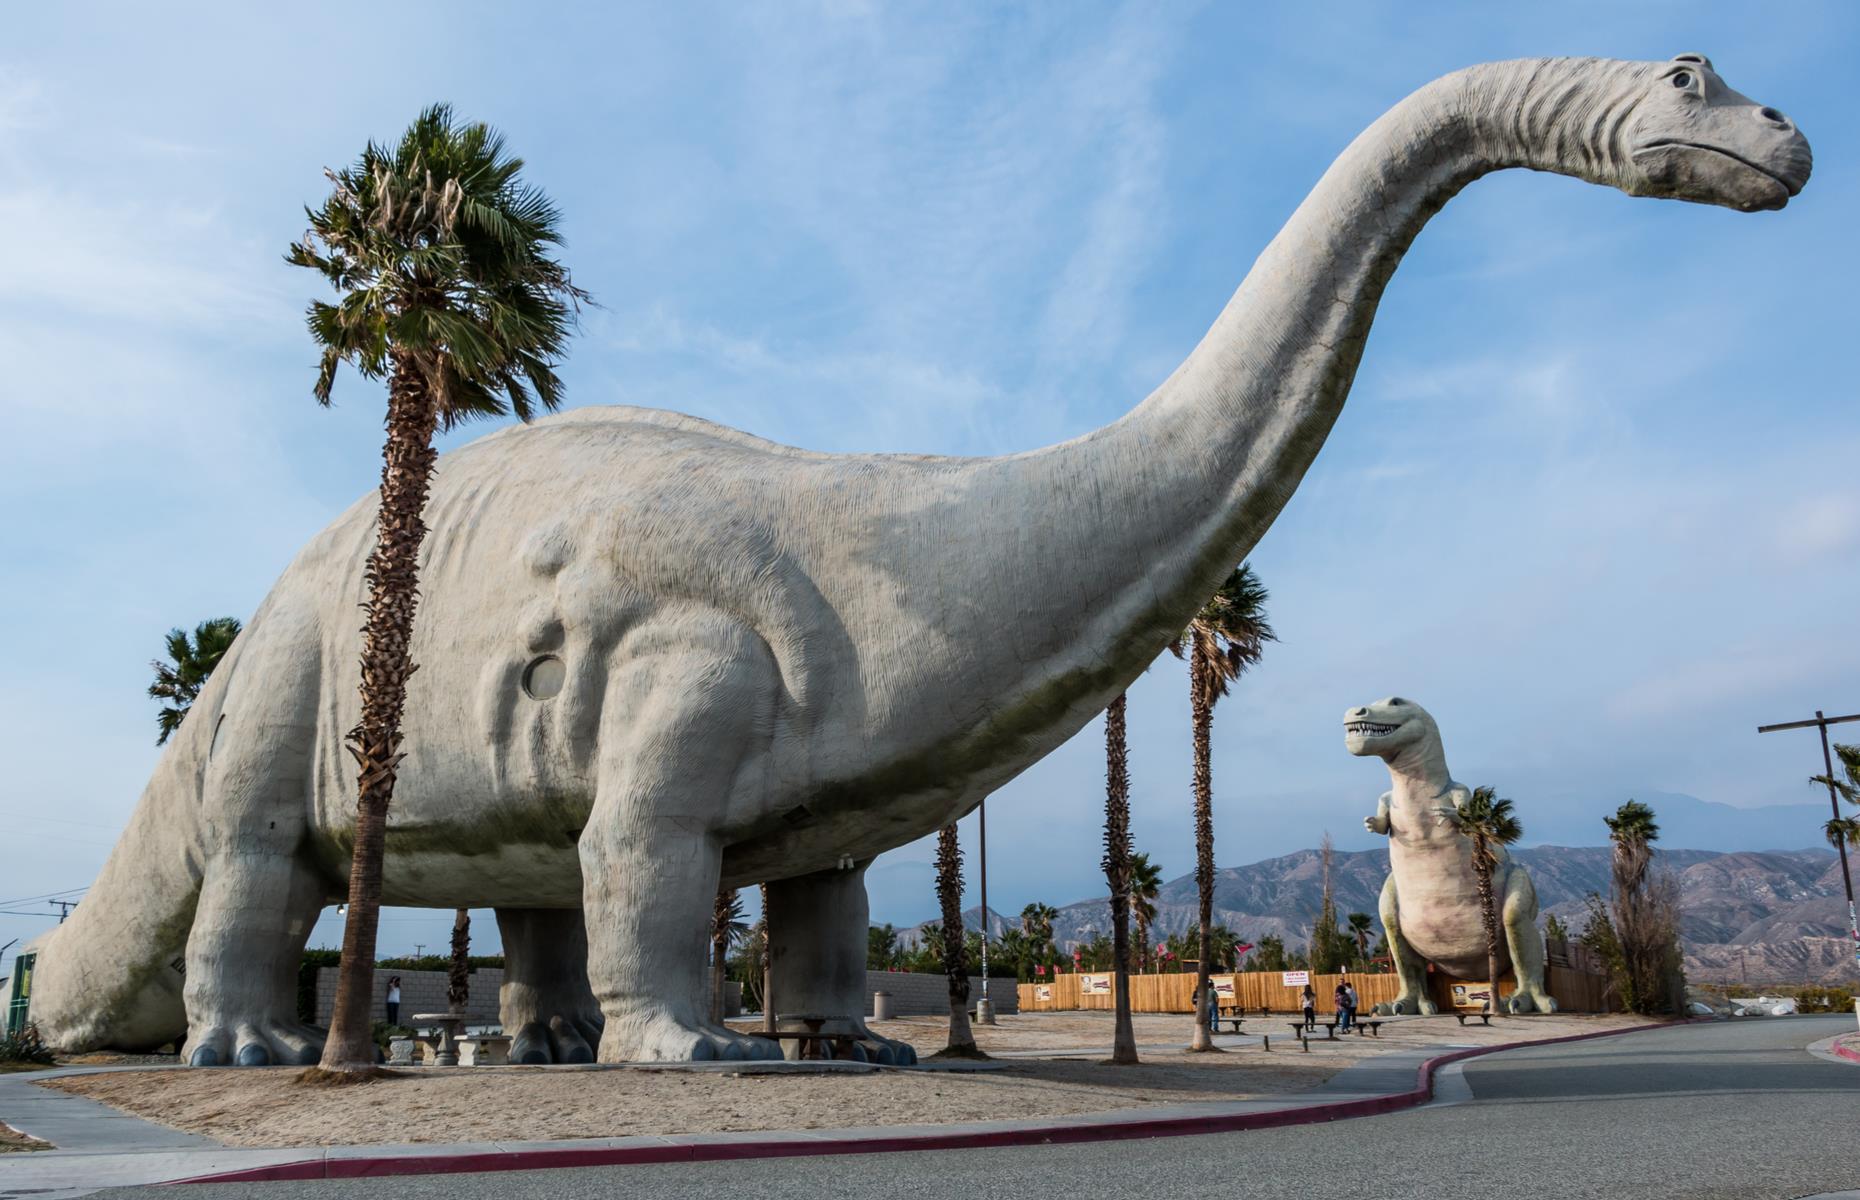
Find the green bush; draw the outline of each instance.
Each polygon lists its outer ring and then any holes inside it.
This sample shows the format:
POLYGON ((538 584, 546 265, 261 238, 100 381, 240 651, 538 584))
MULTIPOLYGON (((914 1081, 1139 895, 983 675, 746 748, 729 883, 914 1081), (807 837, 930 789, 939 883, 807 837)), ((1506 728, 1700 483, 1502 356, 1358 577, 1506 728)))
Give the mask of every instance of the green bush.
POLYGON ((1844 986, 1818 986, 1810 985, 1798 989, 1795 994, 1798 1010, 1804 1012, 1828 1011, 1837 1012, 1853 1012, 1855 996, 1851 988, 1844 986))
POLYGON ((53 1051, 43 1043, 35 1025, 28 1024, 15 1031, 0 1035, 0 1064, 22 1064, 53 1065, 55 1061, 53 1051))

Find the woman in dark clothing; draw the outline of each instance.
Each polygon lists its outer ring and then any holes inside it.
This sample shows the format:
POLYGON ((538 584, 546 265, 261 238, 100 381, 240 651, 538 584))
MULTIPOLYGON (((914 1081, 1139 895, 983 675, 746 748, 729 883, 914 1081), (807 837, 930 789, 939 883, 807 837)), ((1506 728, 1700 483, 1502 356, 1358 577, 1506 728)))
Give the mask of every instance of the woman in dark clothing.
POLYGON ((1315 1024, 1315 1011, 1316 993, 1308 982, 1304 987, 1302 994, 1303 1016, 1304 1022, 1307 1029, 1313 1028, 1315 1024))

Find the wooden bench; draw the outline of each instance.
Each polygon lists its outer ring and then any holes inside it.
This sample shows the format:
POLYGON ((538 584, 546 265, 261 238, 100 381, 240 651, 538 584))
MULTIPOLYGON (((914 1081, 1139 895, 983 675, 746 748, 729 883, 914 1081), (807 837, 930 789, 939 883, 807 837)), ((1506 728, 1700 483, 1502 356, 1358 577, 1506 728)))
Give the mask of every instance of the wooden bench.
POLYGON ((1359 1037, 1363 1035, 1366 1028, 1370 1035, 1379 1039, 1379 1027, 1384 1022, 1380 1019, 1374 1018, 1370 1019, 1353 1021, 1353 1025, 1359 1037))
POLYGON ((1485 1011, 1471 1012, 1459 1011, 1454 1012, 1460 1026, 1464 1026, 1467 1020, 1472 1017, 1477 1017, 1482 1025, 1489 1026, 1491 1013, 1485 1011))
POLYGON ((804 1061, 823 1060, 859 1061, 859 1054, 855 1052, 857 1039, 851 1034, 839 1035, 807 1030, 780 1030, 776 1031, 752 1030, 749 1035, 779 1042, 791 1040, 800 1043, 800 1059, 804 1061))
POLYGON ((1291 1023, 1294 1035, 1302 1040, 1308 1032, 1315 1032, 1319 1027, 1327 1031, 1327 1040, 1335 1040, 1337 1026, 1338 1022, 1334 1020, 1328 1021, 1317 1020, 1308 1024, 1301 1019, 1291 1023))

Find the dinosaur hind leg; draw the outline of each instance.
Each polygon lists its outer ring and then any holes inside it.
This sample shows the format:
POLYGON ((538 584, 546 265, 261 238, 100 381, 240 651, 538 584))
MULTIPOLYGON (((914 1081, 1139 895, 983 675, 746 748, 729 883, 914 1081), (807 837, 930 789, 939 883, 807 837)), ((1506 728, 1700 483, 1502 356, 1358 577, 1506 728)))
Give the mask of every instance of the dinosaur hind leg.
POLYGON ((593 1062, 601 1037, 603 1018, 587 979, 587 939, 581 910, 499 909, 496 914, 505 957, 504 981, 500 990, 500 1022, 512 1036, 511 1061, 532 1064, 593 1062))
POLYGON ((1427 990, 1426 963, 1409 945, 1401 933, 1398 895, 1393 874, 1384 883, 1379 905, 1380 914, 1401 986, 1400 993, 1395 1001, 1378 1005, 1375 1010, 1382 1015, 1431 1015, 1439 1011, 1427 990))
POLYGON ((829 870, 769 883, 772 990, 781 1009, 829 1016, 824 1033, 851 1033, 864 1056, 885 1065, 915 1065, 917 1052, 907 1043, 877 1036, 865 1024, 868 903, 864 882, 866 862, 848 870, 829 870))
POLYGON ((1501 919, 1516 980, 1516 990, 1508 1002, 1513 1013, 1554 1013, 1558 1006, 1545 987, 1545 950, 1542 936, 1537 926, 1538 904, 1533 885, 1527 872, 1514 866, 1507 874, 1502 902, 1501 919))

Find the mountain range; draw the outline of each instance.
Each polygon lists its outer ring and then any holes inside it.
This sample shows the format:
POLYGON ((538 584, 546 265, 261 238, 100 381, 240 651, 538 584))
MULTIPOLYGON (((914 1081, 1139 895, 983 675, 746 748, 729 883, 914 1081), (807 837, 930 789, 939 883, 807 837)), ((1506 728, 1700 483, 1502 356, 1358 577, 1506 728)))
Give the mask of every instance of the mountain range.
MULTIPOLYGON (((1688 977, 1701 982, 1801 983, 1860 980, 1848 945, 1846 905, 1839 861, 1831 850, 1722 851, 1674 849, 1658 851, 1657 865, 1674 873, 1679 881, 1683 919, 1682 934, 1688 977)), ((1270 933, 1297 947, 1306 943, 1324 891, 1322 858, 1318 851, 1305 850, 1240 867, 1216 870, 1213 917, 1249 942, 1270 933)), ((1542 845, 1513 849, 1513 857, 1530 870, 1544 915, 1554 915, 1574 933, 1587 920, 1586 895, 1608 892, 1610 848, 1542 845)), ((1353 911, 1373 913, 1388 870, 1387 849, 1335 852, 1332 863, 1333 902, 1340 921, 1353 911)), ((1064 905, 1055 923, 1055 939, 1064 951, 1110 930, 1105 897, 1064 905)), ((1159 895, 1154 930, 1158 937, 1191 929, 1197 918, 1196 889, 1192 874, 1165 883, 1159 895)), ((990 912, 990 931, 997 935, 1019 919, 990 912)), ((972 909, 964 916, 970 928, 981 928, 980 910, 972 909)))

